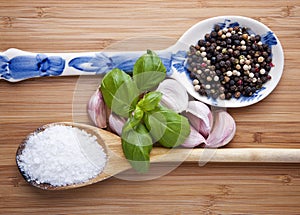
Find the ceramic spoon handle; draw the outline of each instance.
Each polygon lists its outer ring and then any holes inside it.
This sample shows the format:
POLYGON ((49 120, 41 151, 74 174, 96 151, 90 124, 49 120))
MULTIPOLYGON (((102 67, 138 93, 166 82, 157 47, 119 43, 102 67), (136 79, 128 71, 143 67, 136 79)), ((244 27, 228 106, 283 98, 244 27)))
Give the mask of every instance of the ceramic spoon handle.
MULTIPOLYGON (((114 68, 118 68, 128 72, 132 71, 135 61, 146 51, 124 52, 98 52, 76 53, 50 53, 46 54, 27 52, 16 49, 8 49, 8 50, 0 54, 0 79, 4 79, 11 82, 15 82, 35 77, 54 76, 88 75, 104 74, 114 68)), ((170 71, 172 54, 169 50, 164 50, 156 52, 161 58, 168 71, 170 71)))

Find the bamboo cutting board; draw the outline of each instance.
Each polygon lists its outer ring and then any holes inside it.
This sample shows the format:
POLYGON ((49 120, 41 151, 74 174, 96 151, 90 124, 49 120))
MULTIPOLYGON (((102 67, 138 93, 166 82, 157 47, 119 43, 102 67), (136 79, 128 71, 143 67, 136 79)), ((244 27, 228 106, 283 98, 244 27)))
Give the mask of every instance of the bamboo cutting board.
MULTIPOLYGON (((150 181, 128 181, 115 178, 87 187, 63 192, 45 192, 29 186, 18 173, 14 158, 17 147, 26 135, 43 124, 60 121, 84 120, 84 114, 80 106, 74 105, 73 98, 86 97, 84 89, 80 89, 82 77, 62 77, 54 78, 33 79, 14 84, 0 81, 0 214, 178 214, 300 214, 300 164, 256 163, 249 164, 229 163, 210 163, 200 167, 195 163, 186 162, 167 175, 150 181)), ((0 52, 12 47, 34 52, 63 52, 96 51, 107 49, 119 49, 131 47, 151 46, 155 48, 164 48, 174 43, 189 27, 206 18, 222 15, 241 15, 259 20, 272 29, 278 37, 284 49, 285 66, 282 78, 277 88, 266 99, 249 107, 227 110, 236 119, 237 129, 236 136, 227 147, 232 148, 300 148, 300 82, 299 69, 300 1, 277 0, 271 1, 241 1, 235 0, 223 1, 215 0, 159 1, 155 0, 143 1, 80 1, 76 0, 66 1, 44 1, 38 0, 24 1, 16 0, 12 1, 0 0, 0 52)))

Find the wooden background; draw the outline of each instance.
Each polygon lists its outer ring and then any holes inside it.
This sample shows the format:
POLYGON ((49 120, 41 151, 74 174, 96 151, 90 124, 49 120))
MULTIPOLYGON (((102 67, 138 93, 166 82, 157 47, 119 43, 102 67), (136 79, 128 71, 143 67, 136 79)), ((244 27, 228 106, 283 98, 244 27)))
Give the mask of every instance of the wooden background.
MULTIPOLYGON (((185 163, 172 172, 156 180, 135 182, 114 178, 88 187, 62 192, 46 192, 29 186, 20 175, 15 164, 15 154, 17 146, 27 134, 44 124, 59 121, 72 121, 72 109, 73 95, 78 77, 33 79, 13 84, 0 80, 0 214, 7 214, 300 214, 300 164, 210 164, 200 167, 195 163, 185 163)), ((276 90, 263 101, 250 107, 228 110, 236 120, 237 132, 235 138, 227 147, 257 147, 300 148, 300 77, 299 73, 300 45, 300 0, 249 0, 245 1, 235 0, 188 0, 184 1, 172 0, 161 1, 157 0, 142 1, 136 0, 119 1, 67 0, 54 1, 30 0, 0 0, 0 52, 12 47, 35 52, 62 52, 99 51, 125 39, 149 37, 157 38, 164 37, 176 40, 190 27, 203 19, 220 15, 243 15, 259 20, 272 29, 281 41, 285 56, 285 66, 283 76, 276 90)))

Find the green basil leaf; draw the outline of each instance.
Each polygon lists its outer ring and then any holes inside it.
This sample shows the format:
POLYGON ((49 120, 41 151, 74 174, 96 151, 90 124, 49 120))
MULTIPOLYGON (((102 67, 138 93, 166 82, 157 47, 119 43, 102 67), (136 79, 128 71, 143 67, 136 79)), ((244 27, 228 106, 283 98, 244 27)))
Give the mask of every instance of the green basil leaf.
POLYGON ((162 97, 162 93, 161 92, 153 91, 155 92, 150 92, 144 95, 144 97, 138 102, 137 106, 139 107, 145 112, 151 111, 157 107, 162 97))
POLYGON ((136 171, 141 173, 145 173, 148 171, 150 164, 150 153, 152 149, 153 143, 152 144, 152 139, 148 131, 144 125, 140 123, 136 126, 132 128, 131 122, 132 118, 129 118, 127 122, 125 124, 123 128, 121 138, 123 151, 125 156, 132 166, 136 171))
POLYGON ((153 52, 149 50, 148 49, 147 53, 140 57, 136 62, 133 69, 133 78, 137 85, 138 89, 142 92, 155 88, 161 81, 165 79, 166 75, 166 69, 161 60, 160 57, 153 52))
POLYGON ((175 147, 181 145, 190 134, 190 125, 187 119, 183 116, 173 111, 168 109, 161 106, 158 106, 155 110, 145 113, 144 120, 146 126, 155 142, 159 142, 162 146, 167 147, 175 147))
POLYGON ((102 80, 100 88, 105 102, 108 107, 114 112, 118 115, 125 117, 129 117, 131 112, 134 110, 138 100, 139 92, 136 85, 130 76, 121 70, 119 69, 114 69, 106 74, 102 80))
POLYGON ((129 119, 131 120, 128 121, 129 125, 127 125, 127 128, 136 128, 141 122, 143 118, 144 114, 144 113, 137 105, 133 113, 129 119))

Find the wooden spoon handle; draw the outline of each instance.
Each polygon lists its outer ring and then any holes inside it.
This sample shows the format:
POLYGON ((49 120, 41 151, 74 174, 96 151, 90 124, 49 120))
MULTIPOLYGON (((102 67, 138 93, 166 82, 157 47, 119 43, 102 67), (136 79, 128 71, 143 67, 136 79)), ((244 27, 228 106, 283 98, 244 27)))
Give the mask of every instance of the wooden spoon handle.
POLYGON ((210 149, 209 156, 205 155, 208 149, 198 150, 193 151, 188 158, 193 160, 197 159, 198 161, 202 156, 202 160, 206 160, 203 158, 207 158, 213 162, 268 162, 273 163, 271 162, 280 163, 300 163, 300 149, 289 149, 267 148, 247 148, 233 149, 227 148, 229 149, 210 149))
POLYGON ((290 149, 268 148, 235 148, 209 149, 205 148, 189 149, 174 149, 168 150, 161 148, 157 149, 153 149, 153 158, 152 162, 180 162, 185 161, 206 163, 207 162, 253 162, 276 163, 300 163, 300 149, 290 149))

